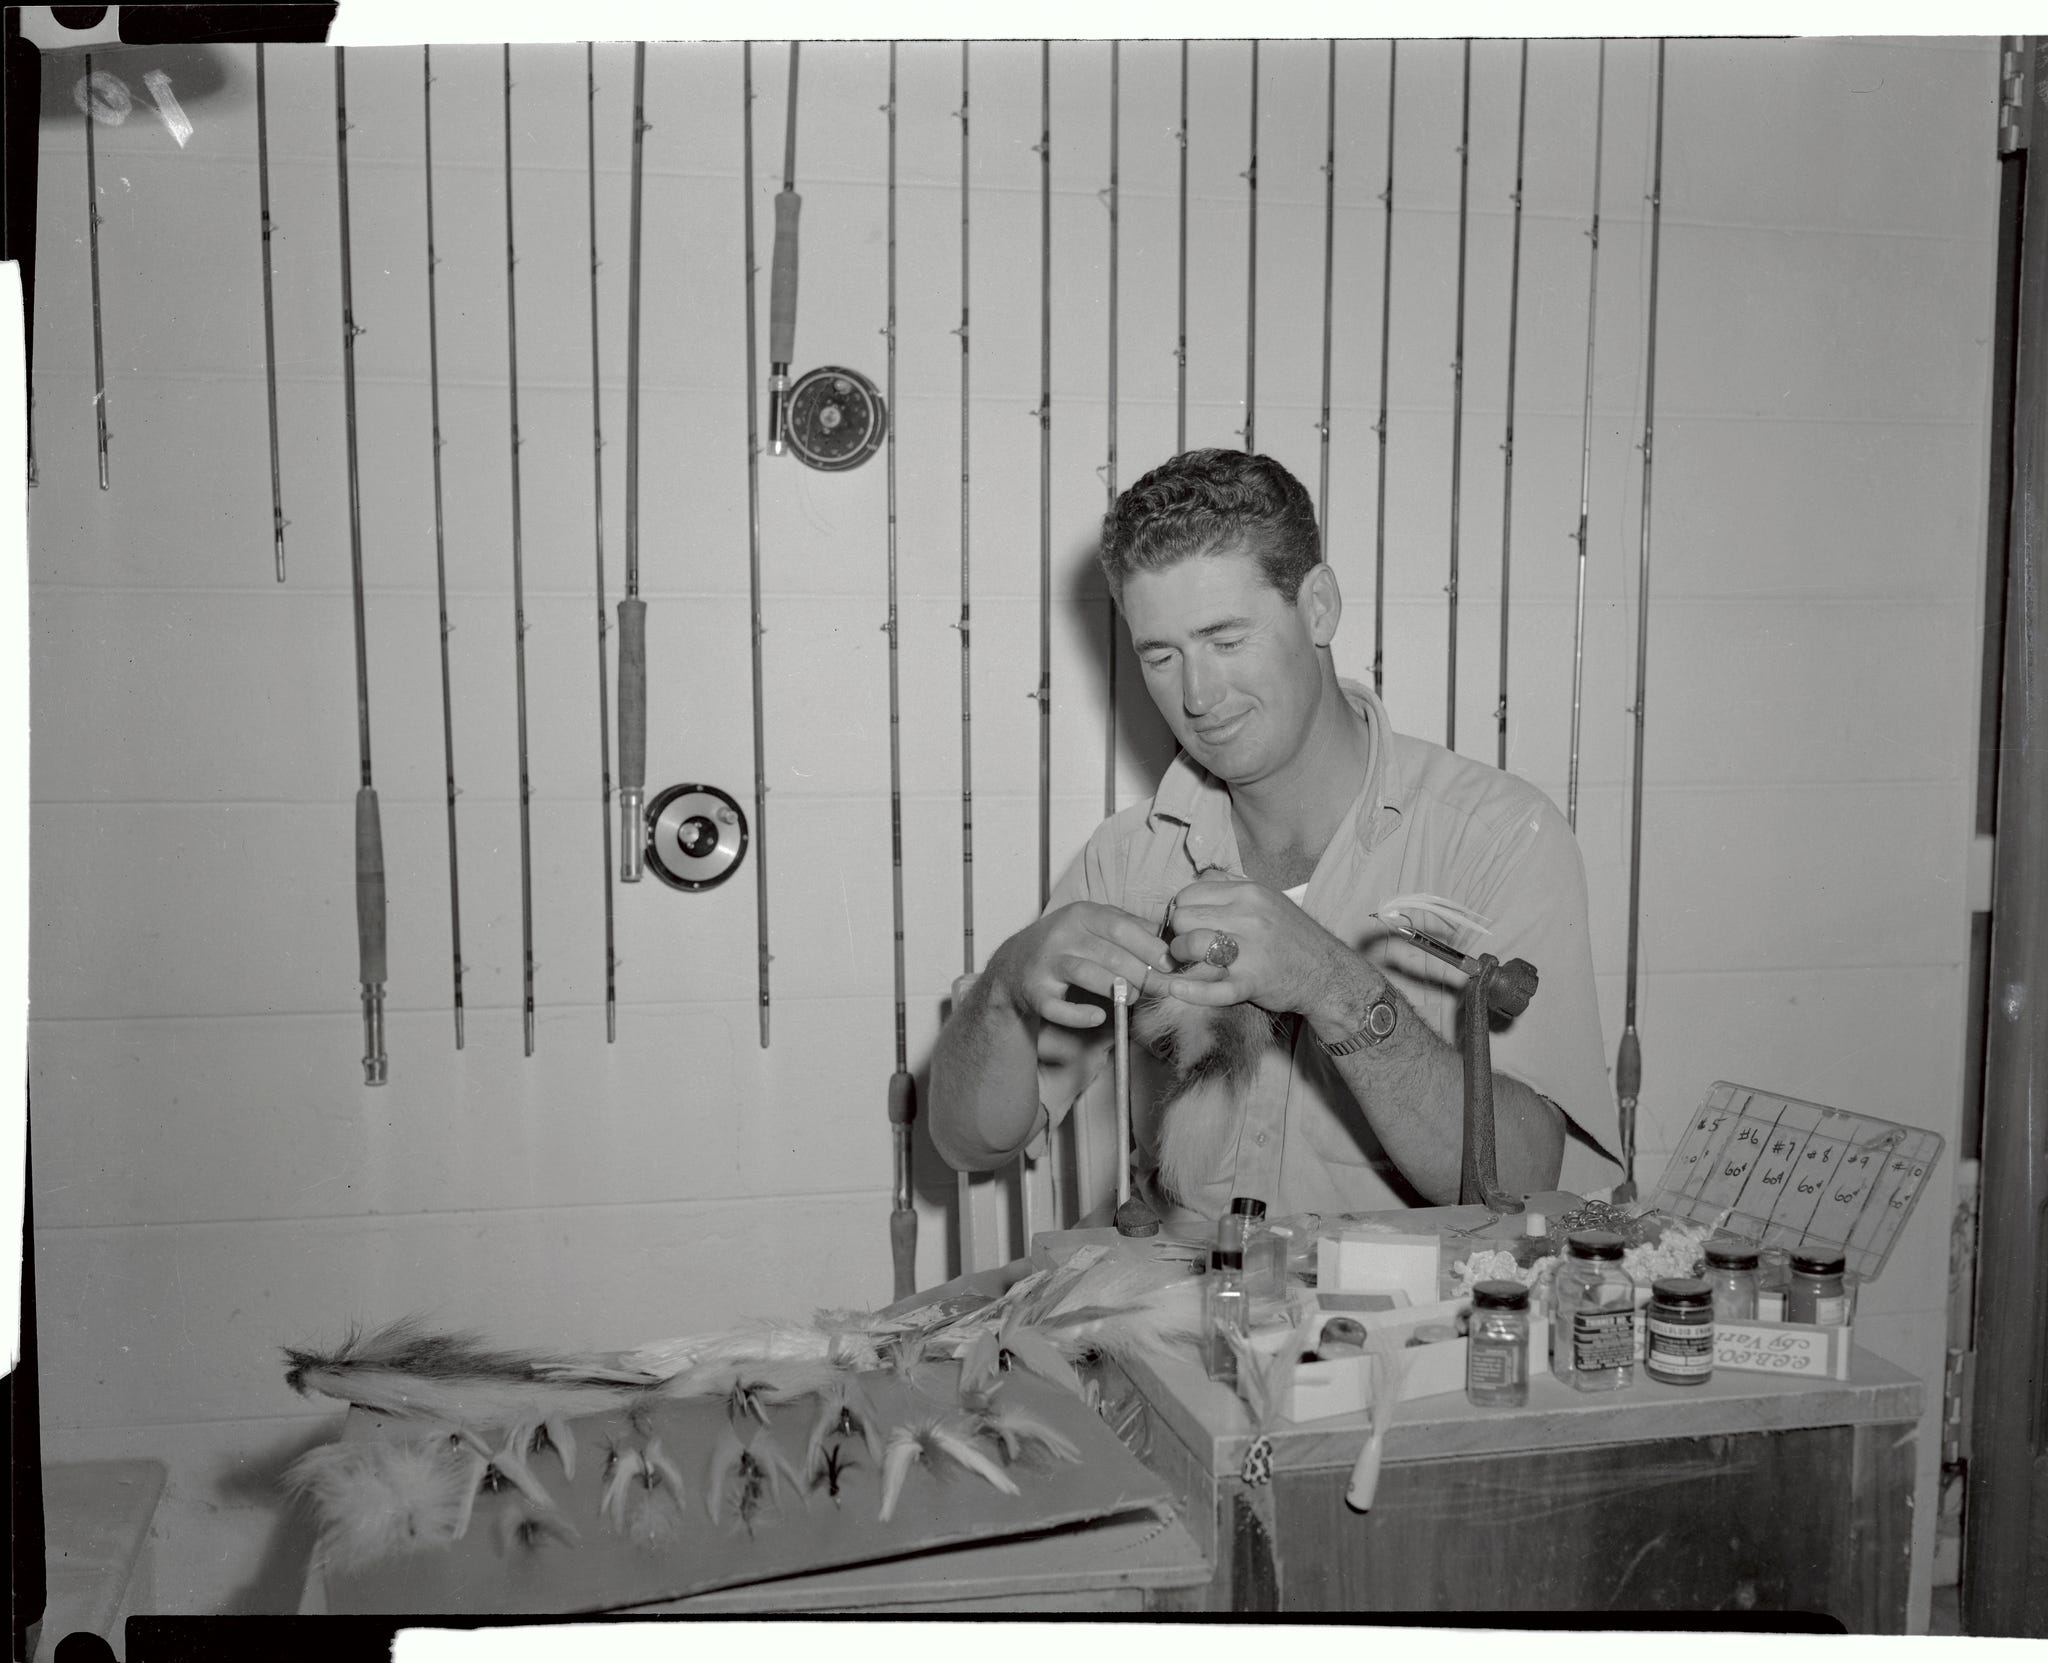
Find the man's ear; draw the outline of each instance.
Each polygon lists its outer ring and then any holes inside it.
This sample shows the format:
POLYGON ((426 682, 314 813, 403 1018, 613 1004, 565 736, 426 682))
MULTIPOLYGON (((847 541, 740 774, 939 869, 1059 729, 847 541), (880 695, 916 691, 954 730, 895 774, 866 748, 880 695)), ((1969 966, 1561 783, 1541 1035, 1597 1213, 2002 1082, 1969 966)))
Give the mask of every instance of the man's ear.
POLYGON ((1314 645, 1320 648, 1331 644, 1340 621, 1343 607, 1340 587, 1334 570, 1326 563, 1319 563, 1304 576, 1297 600, 1297 605, 1309 627, 1314 645))

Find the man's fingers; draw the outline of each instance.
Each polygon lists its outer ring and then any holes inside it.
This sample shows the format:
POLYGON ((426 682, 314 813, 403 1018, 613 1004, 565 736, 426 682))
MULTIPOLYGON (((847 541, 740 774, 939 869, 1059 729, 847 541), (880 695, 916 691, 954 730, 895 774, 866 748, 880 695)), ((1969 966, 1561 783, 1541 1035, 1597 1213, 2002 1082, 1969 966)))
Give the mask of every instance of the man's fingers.
POLYGON ((1049 997, 1040 1003, 1039 1012, 1042 1018, 1067 1027, 1090 1028, 1101 1025, 1107 1014, 1098 1006, 1077 1003, 1056 997, 1049 997))
POLYGON ((1217 980, 1199 980, 1184 974, 1170 978, 1165 991, 1172 997, 1191 1004, 1217 1007, 1245 1002, 1249 997, 1249 990, 1226 975, 1217 980))

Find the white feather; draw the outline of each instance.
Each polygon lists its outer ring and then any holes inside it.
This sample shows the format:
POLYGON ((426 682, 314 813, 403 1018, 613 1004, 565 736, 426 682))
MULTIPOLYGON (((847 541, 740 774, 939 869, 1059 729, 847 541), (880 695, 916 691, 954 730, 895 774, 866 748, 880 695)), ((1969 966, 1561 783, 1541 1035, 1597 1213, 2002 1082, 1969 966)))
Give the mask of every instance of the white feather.
POLYGON ((397 1553, 445 1545, 460 1536, 473 1492, 474 1459, 442 1437, 406 1441, 360 1440, 321 1446, 300 1457, 284 1475, 288 1488, 309 1498, 322 1522, 321 1553, 339 1571, 360 1567, 397 1553))

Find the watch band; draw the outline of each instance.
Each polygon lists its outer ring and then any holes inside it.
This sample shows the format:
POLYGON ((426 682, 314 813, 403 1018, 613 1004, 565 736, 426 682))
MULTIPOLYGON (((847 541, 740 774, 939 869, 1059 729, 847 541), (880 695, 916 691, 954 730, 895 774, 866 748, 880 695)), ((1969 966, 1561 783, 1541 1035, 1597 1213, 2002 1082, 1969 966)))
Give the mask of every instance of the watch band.
POLYGON ((1368 1004, 1361 1027, 1346 1039, 1335 1042, 1324 1041, 1317 1035, 1317 1042, 1326 1055, 1338 1059, 1380 1044, 1394 1032, 1398 1022, 1398 1009, 1383 989, 1368 1004))

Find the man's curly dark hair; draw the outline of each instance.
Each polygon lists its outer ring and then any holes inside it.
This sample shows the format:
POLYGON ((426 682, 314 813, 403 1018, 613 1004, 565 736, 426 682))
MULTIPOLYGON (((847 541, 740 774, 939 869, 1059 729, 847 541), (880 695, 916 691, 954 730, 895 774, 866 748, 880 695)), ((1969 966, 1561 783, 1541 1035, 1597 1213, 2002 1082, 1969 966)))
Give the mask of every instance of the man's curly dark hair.
POLYGON ((1098 558, 1112 594, 1120 601, 1126 579, 1134 572, 1162 569, 1194 556, 1241 547, 1256 558, 1267 581, 1291 604, 1305 576, 1321 559, 1320 536, 1311 499, 1302 484, 1275 459, 1236 450, 1200 449, 1180 453, 1142 476, 1120 495, 1105 518, 1098 558))

